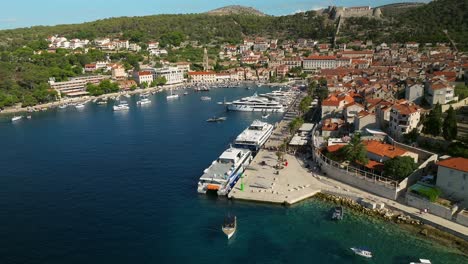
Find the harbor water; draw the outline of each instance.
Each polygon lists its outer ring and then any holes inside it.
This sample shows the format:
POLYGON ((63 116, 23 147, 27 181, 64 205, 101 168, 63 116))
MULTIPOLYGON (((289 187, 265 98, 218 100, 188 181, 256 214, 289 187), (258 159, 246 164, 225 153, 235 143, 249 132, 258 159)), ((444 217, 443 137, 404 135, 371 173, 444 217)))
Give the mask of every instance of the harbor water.
MULTIPOLYGON (((211 263, 408 263, 419 258, 431 259, 433 263, 468 263, 466 258, 449 249, 402 230, 396 225, 349 213, 339 222, 329 221, 332 204, 311 200, 287 207, 236 201, 196 194, 197 181, 205 169, 226 149, 236 136, 254 120, 262 117, 261 113, 225 112, 224 106, 216 103, 225 99, 230 101, 259 92, 267 92, 272 89, 263 87, 251 89, 213 89, 209 92, 188 94, 177 99, 167 102, 165 92, 150 96, 152 104, 143 106, 136 106, 137 95, 126 99, 129 103, 130 111, 113 112, 112 105, 102 106, 88 103, 84 109, 67 108, 34 113, 31 120, 23 119, 14 123, 6 118, 0 119, 0 187, 0 263, 47 264, 99 263, 211 263), (227 213, 236 214, 238 221, 238 231, 229 242, 221 231, 222 220, 227 213), (349 247, 368 247, 375 257, 369 260, 353 255, 349 247), (214 116, 227 116, 227 121, 208 124, 207 119, 214 116), (211 101, 201 101, 200 96, 211 96, 211 101)), ((270 114, 268 121, 273 123, 280 119, 280 114, 270 114)))

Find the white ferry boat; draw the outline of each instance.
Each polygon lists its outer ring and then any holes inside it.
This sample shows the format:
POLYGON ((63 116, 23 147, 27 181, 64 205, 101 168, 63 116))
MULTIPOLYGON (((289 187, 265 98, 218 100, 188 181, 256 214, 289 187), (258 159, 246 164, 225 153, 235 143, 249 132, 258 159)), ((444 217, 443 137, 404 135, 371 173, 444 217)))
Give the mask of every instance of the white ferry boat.
POLYGON ((231 147, 222 153, 220 157, 217 160, 213 161, 209 168, 205 169, 203 174, 199 180, 197 189, 198 193, 205 193, 208 191, 214 191, 219 195, 227 195, 238 180, 245 169, 245 167, 249 165, 252 160, 252 155, 250 151, 245 149, 240 149, 231 147))
POLYGON ((256 152, 261 148, 272 134, 274 128, 271 124, 257 120, 256 120, 236 138, 233 145, 237 148, 244 148, 249 149, 256 152))
POLYGON ((117 105, 114 105, 113 108, 114 111, 117 111, 128 110, 129 108, 128 104, 125 102, 121 102, 117 105))

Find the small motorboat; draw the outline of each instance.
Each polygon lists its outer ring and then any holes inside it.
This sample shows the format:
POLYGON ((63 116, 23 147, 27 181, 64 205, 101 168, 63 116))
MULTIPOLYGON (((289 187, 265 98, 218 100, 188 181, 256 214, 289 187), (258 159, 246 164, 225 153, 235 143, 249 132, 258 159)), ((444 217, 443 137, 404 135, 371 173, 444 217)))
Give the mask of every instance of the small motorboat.
POLYGON ((59 105, 60 110, 61 109, 63 109, 67 108, 68 105, 66 104, 63 104, 59 105))
POLYGON ((11 121, 14 122, 21 120, 23 117, 24 116, 15 116, 11 118, 11 121))
POLYGON ((269 114, 264 114, 263 116, 262 114, 262 119, 267 119, 269 116, 269 114))
POLYGON ((117 105, 115 105, 113 106, 113 110, 116 111, 129 110, 129 107, 127 103, 123 101, 121 102, 117 105))
POLYGON ((228 118, 224 117, 215 117, 207 119, 207 122, 221 122, 226 120, 228 118))
POLYGON ((355 254, 360 256, 368 258, 372 258, 372 252, 366 249, 361 248, 357 248, 351 247, 353 248, 350 248, 355 254))
POLYGON ((333 209, 333 211, 331 219, 334 220, 342 220, 344 216, 344 210, 342 206, 338 206, 333 209))
POLYGON ((226 216, 224 220, 224 224, 222 226, 222 230, 225 235, 226 233, 227 238, 229 239, 233 236, 236 231, 237 225, 237 221, 236 216, 228 216, 230 215, 226 216))
POLYGON ((137 101, 137 104, 141 106, 142 105, 144 105, 151 104, 151 100, 150 100, 147 98, 142 98, 141 100, 137 101))
POLYGON ((203 101, 210 101, 211 99, 211 97, 207 96, 202 96, 200 99, 203 101))
POLYGON ((431 264, 431 261, 427 259, 419 259, 419 261, 417 262, 410 262, 410 264, 431 264))
POLYGON ((188 92, 184 92, 183 94, 184 96, 188 95, 188 92))
POLYGON ((33 116, 29 115, 28 114, 27 119, 32 119, 32 117, 33 116))
POLYGON ((80 109, 84 108, 86 106, 82 103, 78 104, 77 105, 76 103, 75 108, 80 109))

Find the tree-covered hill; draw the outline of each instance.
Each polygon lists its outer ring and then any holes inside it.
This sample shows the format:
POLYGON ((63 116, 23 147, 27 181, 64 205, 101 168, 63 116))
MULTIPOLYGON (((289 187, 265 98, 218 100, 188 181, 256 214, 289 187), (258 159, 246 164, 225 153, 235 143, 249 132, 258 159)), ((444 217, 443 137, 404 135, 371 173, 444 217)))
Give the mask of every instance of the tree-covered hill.
POLYGON ((327 27, 323 17, 316 15, 314 11, 282 17, 247 15, 232 15, 216 16, 204 14, 160 15, 137 17, 123 17, 106 19, 80 24, 49 26, 40 26, 0 31, 0 43, 12 47, 17 47, 53 34, 59 34, 69 38, 85 38, 92 39, 96 37, 115 36, 120 36, 135 42, 143 42, 160 38, 172 32, 181 32, 187 40, 197 40, 203 43, 209 43, 214 41, 239 42, 244 36, 265 36, 278 37, 285 36, 289 38, 305 37, 314 38, 325 38, 331 35, 333 31, 333 27, 327 27))
POLYGON ((354 18, 346 19, 346 22, 341 31, 343 36, 350 37, 362 36, 378 42, 401 42, 414 41, 422 43, 450 42, 442 30, 447 30, 450 37, 457 43, 457 47, 462 50, 468 50, 468 0, 436 0, 424 5, 406 7, 401 10, 395 11, 398 6, 383 11, 384 15, 383 19, 379 20, 367 18, 354 18))

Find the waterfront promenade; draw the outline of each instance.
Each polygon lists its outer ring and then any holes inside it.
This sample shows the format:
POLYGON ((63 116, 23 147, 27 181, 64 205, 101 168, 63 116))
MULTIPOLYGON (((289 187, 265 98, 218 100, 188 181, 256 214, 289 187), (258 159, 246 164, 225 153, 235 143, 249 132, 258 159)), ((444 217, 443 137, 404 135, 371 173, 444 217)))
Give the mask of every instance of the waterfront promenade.
MULTIPOLYGON (((385 204, 385 207, 395 211, 403 213, 423 222, 468 240, 468 228, 457 223, 432 214, 421 214, 419 209, 408 206, 402 201, 395 201, 384 198, 353 187, 328 177, 316 169, 317 165, 315 162, 302 156, 298 155, 284 154, 282 162, 278 162, 277 149, 280 149, 285 139, 289 139, 290 135, 288 130, 289 118, 284 118, 276 127, 272 135, 265 145, 259 152, 245 172, 242 179, 238 181, 234 187, 228 195, 229 198, 252 201, 290 205, 309 198, 320 192, 330 194, 355 200, 364 199, 379 204, 385 204), (279 163, 282 168, 276 168, 279 163), (284 165, 287 160, 287 166, 284 165)), ((287 112, 294 112, 297 100, 296 100, 287 112)))

